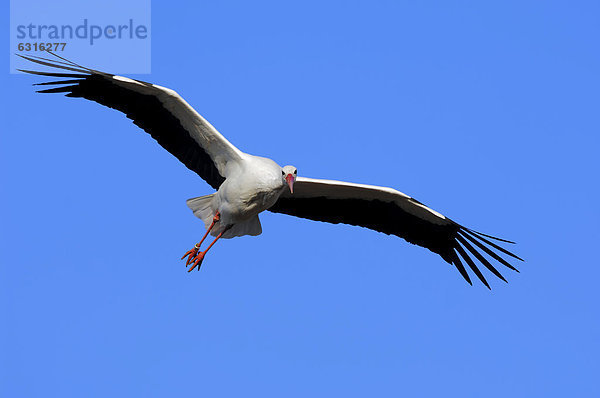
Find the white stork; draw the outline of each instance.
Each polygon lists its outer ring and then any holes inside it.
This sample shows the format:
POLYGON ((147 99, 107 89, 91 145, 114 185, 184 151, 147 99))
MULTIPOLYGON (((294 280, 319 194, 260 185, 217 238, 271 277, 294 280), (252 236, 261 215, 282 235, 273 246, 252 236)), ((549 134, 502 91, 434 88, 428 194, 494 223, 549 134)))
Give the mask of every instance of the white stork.
POLYGON ((507 281, 483 254, 511 269, 518 272, 499 252, 522 261, 519 257, 491 241, 514 243, 466 228, 395 189, 336 181, 297 177, 297 169, 292 166, 281 167, 272 160, 244 153, 235 147, 173 90, 149 83, 98 71, 84 67, 52 53, 57 59, 19 55, 29 61, 53 68, 51 72, 19 70, 26 73, 64 79, 35 84, 57 86, 36 91, 42 93, 64 93, 69 97, 81 97, 121 111, 191 170, 195 172, 217 191, 212 194, 188 200, 187 204, 197 217, 203 220, 207 229, 201 241, 182 257, 190 267, 188 271, 200 266, 207 252, 218 239, 247 235, 259 235, 262 230, 258 215, 266 210, 318 221, 355 225, 398 236, 413 244, 427 248, 455 266, 466 281, 472 284, 463 261, 489 289, 489 285, 476 263, 475 259, 500 279, 507 281), (200 246, 209 233, 216 237, 206 250, 200 252, 200 246))

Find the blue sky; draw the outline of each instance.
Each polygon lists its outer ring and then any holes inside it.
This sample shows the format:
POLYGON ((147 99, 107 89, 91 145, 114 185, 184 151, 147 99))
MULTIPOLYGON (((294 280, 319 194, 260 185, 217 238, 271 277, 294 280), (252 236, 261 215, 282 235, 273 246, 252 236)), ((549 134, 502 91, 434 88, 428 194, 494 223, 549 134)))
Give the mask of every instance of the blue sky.
MULTIPOLYGON (((0 316, 0 393, 10 397, 205 396, 456 396, 465 397, 598 396, 600 321, 598 314, 598 195, 600 71, 598 3, 541 1, 465 2, 253 2, 152 3, 152 75, 132 75, 176 90, 241 150, 297 166, 300 175, 395 187, 470 228, 516 240, 515 251, 525 259, 520 274, 502 270, 510 284, 490 278, 493 290, 466 284, 456 270, 431 253, 396 238, 355 227, 323 224, 270 213, 262 215, 263 235, 220 242, 209 253, 200 272, 188 274, 178 258, 203 234, 203 226, 184 205, 187 198, 211 193, 211 188, 119 113, 90 102, 32 93, 36 77, 1 74, 3 126, 0 135, 0 316)), ((9 56, 1 60, 8 71, 9 56)))

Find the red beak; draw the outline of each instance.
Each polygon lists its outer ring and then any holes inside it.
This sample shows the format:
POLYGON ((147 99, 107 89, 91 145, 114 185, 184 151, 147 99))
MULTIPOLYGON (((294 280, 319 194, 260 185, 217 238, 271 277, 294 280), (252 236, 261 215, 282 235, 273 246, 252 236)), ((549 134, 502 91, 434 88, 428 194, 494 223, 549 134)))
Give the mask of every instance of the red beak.
POLYGON ((291 193, 293 194, 293 185, 295 181, 294 176, 291 174, 287 174, 285 178, 287 182, 291 193))

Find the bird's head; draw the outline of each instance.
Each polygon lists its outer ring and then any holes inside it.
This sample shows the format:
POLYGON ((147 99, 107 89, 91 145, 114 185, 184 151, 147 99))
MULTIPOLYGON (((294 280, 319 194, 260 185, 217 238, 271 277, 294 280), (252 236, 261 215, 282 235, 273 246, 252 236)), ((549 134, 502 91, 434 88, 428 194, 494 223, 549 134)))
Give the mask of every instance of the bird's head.
POLYGON ((291 193, 293 193, 293 186, 297 176, 297 168, 293 166, 289 165, 282 167, 282 177, 285 181, 289 187, 291 193))

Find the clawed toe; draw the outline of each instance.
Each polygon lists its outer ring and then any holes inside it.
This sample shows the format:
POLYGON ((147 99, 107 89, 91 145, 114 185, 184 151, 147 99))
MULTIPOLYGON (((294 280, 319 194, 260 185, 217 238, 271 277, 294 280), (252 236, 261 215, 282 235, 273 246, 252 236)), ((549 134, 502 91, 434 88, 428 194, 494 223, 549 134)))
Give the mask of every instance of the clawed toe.
POLYGON ((195 245, 192 249, 187 252, 182 256, 181 261, 187 257, 186 266, 191 265, 187 272, 191 272, 194 268, 198 267, 198 271, 199 270, 205 255, 210 249, 223 235, 227 231, 233 226, 228 224, 218 235, 210 245, 202 252, 199 251, 200 246, 214 225, 215 223, 219 221, 219 213, 217 212, 210 227, 206 232, 204 236, 200 242, 195 245))
POLYGON ((205 255, 205 252, 199 252, 193 257, 191 257, 191 261, 189 262, 192 266, 188 269, 188 272, 190 272, 197 266, 199 270, 205 255))
POLYGON ((189 265, 192 260, 196 255, 198 251, 198 249, 194 248, 185 253, 182 257, 181 260, 186 259, 184 258, 188 257, 186 261, 186 266, 189 265))
POLYGON ((193 248, 186 252, 181 258, 181 260, 182 260, 187 257, 188 257, 187 261, 186 262, 186 266, 190 264, 196 256, 199 250, 199 245, 201 244, 196 244, 193 248))
POLYGON ((198 271, 203 260, 206 252, 200 252, 198 244, 182 256, 181 261, 187 257, 186 264, 186 268, 189 264, 191 266, 188 270, 188 272, 193 270, 194 268, 198 267, 198 271))

